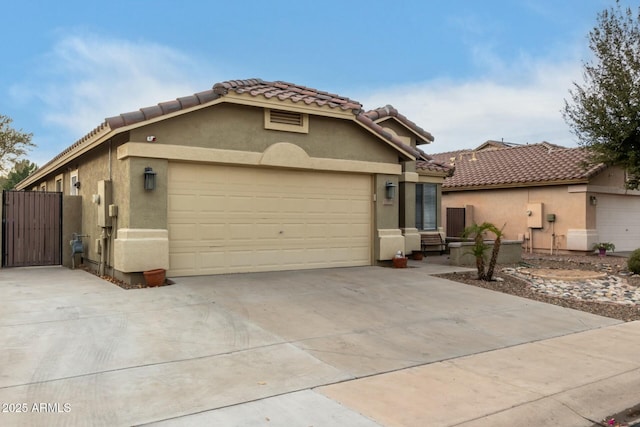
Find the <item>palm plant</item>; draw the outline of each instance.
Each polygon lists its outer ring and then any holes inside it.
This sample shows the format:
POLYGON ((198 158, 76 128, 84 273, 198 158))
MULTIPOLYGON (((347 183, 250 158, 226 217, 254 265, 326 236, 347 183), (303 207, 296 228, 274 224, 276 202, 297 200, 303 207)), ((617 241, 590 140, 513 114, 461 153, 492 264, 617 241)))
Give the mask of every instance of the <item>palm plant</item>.
POLYGON ((474 241, 471 252, 476 257, 476 265, 478 273, 478 280, 489 281, 493 280, 493 275, 501 243, 502 234, 502 229, 498 229, 493 223, 485 222, 479 225, 475 224, 465 228, 462 235, 463 238, 467 238, 472 237, 474 241), (490 246, 484 242, 486 232, 492 232, 496 237, 494 242, 491 256, 488 266, 485 272, 485 252, 490 246))

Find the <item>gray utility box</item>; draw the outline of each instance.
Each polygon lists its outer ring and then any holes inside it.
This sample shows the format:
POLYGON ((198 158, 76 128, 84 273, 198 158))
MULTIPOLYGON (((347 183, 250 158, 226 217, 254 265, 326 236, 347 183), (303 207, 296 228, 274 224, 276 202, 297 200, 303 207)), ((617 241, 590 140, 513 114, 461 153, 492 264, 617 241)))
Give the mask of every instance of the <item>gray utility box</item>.
POLYGON ((111 227, 111 217, 109 214, 109 207, 112 203, 112 181, 108 180, 102 180, 98 182, 97 204, 98 210, 97 225, 100 227, 111 227))

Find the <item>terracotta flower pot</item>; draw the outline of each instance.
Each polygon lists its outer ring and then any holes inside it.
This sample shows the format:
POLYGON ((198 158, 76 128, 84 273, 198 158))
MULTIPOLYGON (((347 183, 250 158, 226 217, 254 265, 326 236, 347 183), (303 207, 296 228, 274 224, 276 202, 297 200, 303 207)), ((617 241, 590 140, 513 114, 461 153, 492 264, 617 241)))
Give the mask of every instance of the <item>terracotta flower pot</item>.
POLYGON ((165 269, 153 269, 155 270, 144 271, 143 274, 145 279, 146 285, 150 287, 154 287, 159 286, 163 284, 165 280, 165 276, 166 272, 165 269))
POLYGON ((408 259, 407 257, 396 257, 394 258, 393 259, 393 267, 396 268, 406 268, 408 259))
POLYGON ((424 255, 422 251, 413 251, 412 254, 412 259, 415 260, 423 260, 424 255))

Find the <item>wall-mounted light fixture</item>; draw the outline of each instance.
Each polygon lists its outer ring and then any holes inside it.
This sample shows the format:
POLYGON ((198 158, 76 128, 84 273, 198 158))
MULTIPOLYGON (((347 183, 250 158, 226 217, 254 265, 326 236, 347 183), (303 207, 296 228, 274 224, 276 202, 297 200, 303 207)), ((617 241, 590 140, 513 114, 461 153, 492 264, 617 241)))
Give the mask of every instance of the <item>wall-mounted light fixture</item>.
POLYGON ((385 184, 385 193, 386 199, 394 199, 397 185, 391 181, 387 181, 385 184))
POLYGON ((148 191, 153 190, 155 189, 156 181, 156 174, 151 167, 145 167, 144 174, 144 189, 148 191))
POLYGON ((595 196, 590 196, 590 204, 594 206, 597 205, 597 197, 595 196))
POLYGON ((82 184, 78 181, 76 181, 73 185, 75 188, 80 189, 81 185, 82 184))

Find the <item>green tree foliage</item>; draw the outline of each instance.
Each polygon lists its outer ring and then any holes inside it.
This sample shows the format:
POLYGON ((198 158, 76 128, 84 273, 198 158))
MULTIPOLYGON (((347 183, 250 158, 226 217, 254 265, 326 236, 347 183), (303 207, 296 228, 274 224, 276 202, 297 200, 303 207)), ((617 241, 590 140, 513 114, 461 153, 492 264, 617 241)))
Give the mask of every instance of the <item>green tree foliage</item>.
POLYGON ((29 133, 25 133, 20 130, 16 130, 11 127, 12 119, 4 115, 0 115, 0 172, 7 172, 18 159, 26 154, 29 149, 35 146, 31 141, 33 134, 29 133))
POLYGON ((38 167, 35 163, 30 162, 29 160, 24 159, 16 162, 14 166, 11 170, 6 178, 0 178, 0 185, 2 189, 9 190, 13 189, 18 183, 27 177, 32 173, 36 171, 38 167))
POLYGON ((628 269, 632 272, 636 274, 640 274, 640 249, 636 249, 636 250, 632 252, 628 260, 628 269))
POLYGON ((479 225, 475 224, 465 228, 462 234, 463 239, 471 237, 475 240, 471 253, 475 256, 478 275, 478 280, 490 281, 493 280, 493 275, 497 259, 501 244, 501 239, 503 234, 502 230, 497 228, 493 223, 485 222, 479 225), (490 246, 484 243, 487 231, 493 233, 495 236, 492 252, 488 267, 485 272, 486 259, 485 261, 485 252, 490 246))
POLYGON ((589 34, 589 45, 594 57, 583 64, 584 85, 575 83, 570 93, 573 102, 566 101, 563 113, 565 120, 579 139, 579 143, 590 150, 592 163, 602 163, 620 166, 626 168, 629 176, 627 187, 633 189, 640 188, 640 7, 635 15, 631 8, 622 9, 618 0, 616 6, 605 10, 598 14, 597 25, 589 34))

